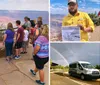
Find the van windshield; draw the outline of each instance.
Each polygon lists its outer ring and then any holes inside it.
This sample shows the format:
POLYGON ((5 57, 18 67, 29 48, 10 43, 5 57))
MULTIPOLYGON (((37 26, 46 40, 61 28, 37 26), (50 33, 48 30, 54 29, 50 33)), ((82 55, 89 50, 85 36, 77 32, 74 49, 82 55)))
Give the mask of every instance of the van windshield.
POLYGON ((81 65, 85 68, 91 69, 94 68, 91 64, 82 63, 81 65))

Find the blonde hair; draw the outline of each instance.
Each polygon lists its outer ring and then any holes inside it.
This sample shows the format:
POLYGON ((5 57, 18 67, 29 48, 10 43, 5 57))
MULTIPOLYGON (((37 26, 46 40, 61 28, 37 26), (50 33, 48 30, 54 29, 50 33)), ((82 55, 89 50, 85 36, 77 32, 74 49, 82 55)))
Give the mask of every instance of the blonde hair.
POLYGON ((42 29, 41 35, 45 36, 48 40, 49 39, 49 35, 48 37, 49 33, 49 29, 47 24, 44 24, 43 27, 43 31, 42 29))
POLYGON ((9 29, 13 31, 14 31, 13 26, 11 22, 10 21, 7 25, 7 29, 9 29))

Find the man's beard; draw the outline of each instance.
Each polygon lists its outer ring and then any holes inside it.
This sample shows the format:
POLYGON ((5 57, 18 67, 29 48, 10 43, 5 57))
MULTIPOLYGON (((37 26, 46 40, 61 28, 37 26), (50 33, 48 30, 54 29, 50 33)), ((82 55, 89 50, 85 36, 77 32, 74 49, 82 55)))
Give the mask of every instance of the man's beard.
POLYGON ((75 15, 77 12, 77 10, 73 11, 73 12, 69 10, 69 12, 71 15, 75 15))

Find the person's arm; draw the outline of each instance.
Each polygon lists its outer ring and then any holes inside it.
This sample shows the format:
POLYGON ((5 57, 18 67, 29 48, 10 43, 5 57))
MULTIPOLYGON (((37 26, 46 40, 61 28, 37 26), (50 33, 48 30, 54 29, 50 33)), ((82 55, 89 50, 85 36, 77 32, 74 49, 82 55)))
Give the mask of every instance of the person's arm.
POLYGON ((3 42, 3 46, 7 37, 7 34, 4 34, 3 42))
POLYGON ((39 34, 39 30, 37 29, 36 28, 35 37, 33 38, 33 42, 38 38, 39 34))
POLYGON ((78 25, 81 29, 82 30, 85 32, 93 32, 94 30, 94 23, 93 22, 87 13, 85 13, 86 26, 86 27, 85 29, 82 25, 78 25))
POLYGON ((14 44, 16 41, 16 33, 15 31, 14 38, 14 44))
POLYGON ((93 32, 95 28, 94 25, 93 21, 91 19, 87 13, 86 16, 87 28, 83 30, 85 31, 88 32, 93 32))
POLYGON ((40 35, 39 34, 39 30, 37 28, 36 30, 36 36, 40 35))
POLYGON ((35 40, 35 45, 33 55, 36 55, 40 49, 41 47, 42 42, 41 41, 41 37, 38 37, 36 41, 35 40))
POLYGON ((18 36, 17 36, 16 40, 17 42, 20 36, 20 33, 18 33, 18 36))
POLYGON ((33 55, 36 55, 40 49, 40 46, 38 45, 36 45, 34 49, 33 55))

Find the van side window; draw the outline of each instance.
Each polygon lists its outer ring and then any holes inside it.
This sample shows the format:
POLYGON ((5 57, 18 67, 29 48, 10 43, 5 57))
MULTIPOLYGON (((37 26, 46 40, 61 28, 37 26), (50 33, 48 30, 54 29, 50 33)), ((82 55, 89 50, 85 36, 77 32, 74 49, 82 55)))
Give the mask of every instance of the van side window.
POLYGON ((76 68, 77 66, 77 64, 72 64, 71 63, 70 68, 76 68))

